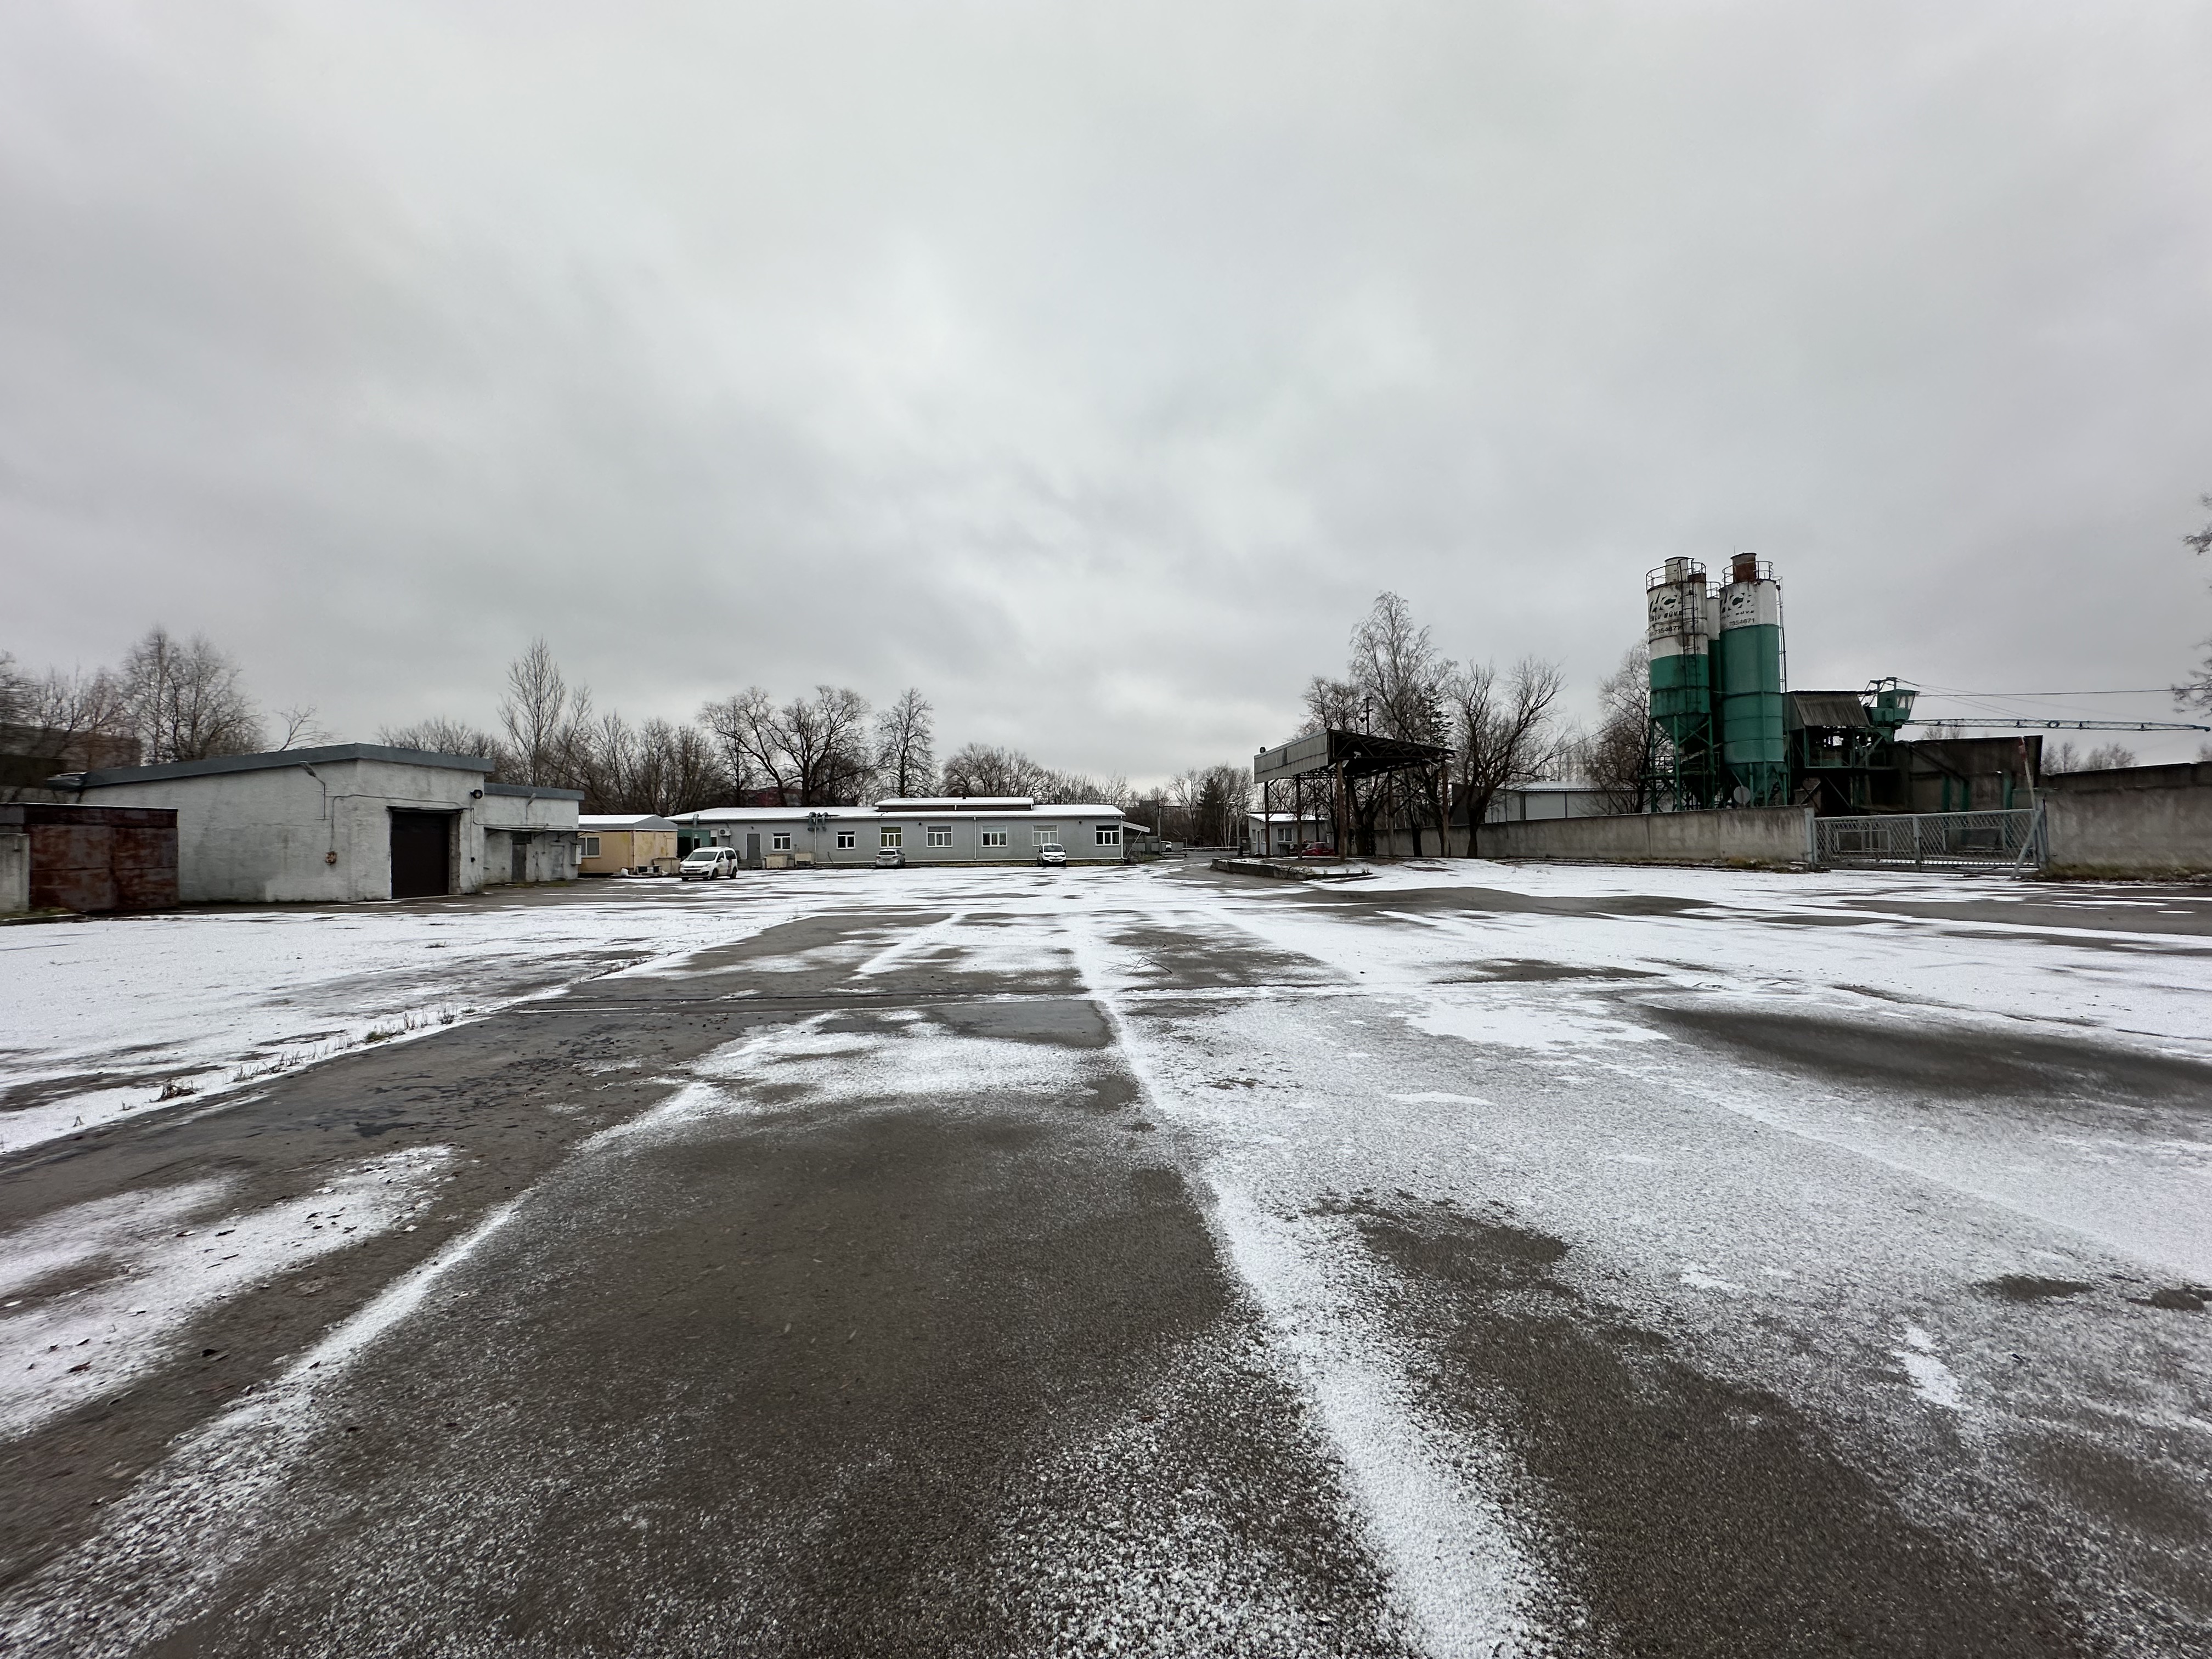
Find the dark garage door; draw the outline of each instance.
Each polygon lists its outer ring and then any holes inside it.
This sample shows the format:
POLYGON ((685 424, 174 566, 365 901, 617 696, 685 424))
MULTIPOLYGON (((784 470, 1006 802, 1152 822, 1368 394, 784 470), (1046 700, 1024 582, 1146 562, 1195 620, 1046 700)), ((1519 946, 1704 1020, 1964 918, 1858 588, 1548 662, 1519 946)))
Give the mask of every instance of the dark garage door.
POLYGON ((394 899, 445 895, 449 891, 448 880, 451 815, 395 810, 391 814, 392 896, 394 899))

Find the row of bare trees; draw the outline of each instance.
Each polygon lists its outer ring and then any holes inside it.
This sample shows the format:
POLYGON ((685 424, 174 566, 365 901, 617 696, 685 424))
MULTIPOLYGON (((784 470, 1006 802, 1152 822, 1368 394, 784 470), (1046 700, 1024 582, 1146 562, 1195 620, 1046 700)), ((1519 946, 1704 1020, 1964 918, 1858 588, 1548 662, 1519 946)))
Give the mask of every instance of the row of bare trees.
MULTIPOLYGON (((783 702, 757 686, 707 705, 695 721, 634 720, 598 707, 589 687, 571 681, 542 638, 510 665, 496 720, 489 726, 442 716, 380 730, 379 740, 396 745, 487 757, 501 781, 581 789, 586 811, 676 813, 729 804, 829 805, 945 793, 1126 804, 1131 798, 1124 781, 1055 770, 1014 750, 969 744, 938 765, 933 704, 919 689, 908 688, 879 711, 850 688, 826 685, 783 702)), ((184 640, 157 625, 114 668, 33 672, 0 652, 0 799, 15 799, 61 771, 198 759, 329 741, 310 708, 265 716, 246 688, 238 662, 204 635, 184 640)))
POLYGON ((1250 769, 1242 765, 1216 765, 1179 773, 1167 784, 1133 798, 1125 809, 1167 839, 1199 846, 1234 846, 1241 841, 1253 803, 1254 787, 1250 769))
POLYGON ((488 756, 502 781, 581 789, 586 812, 671 814, 732 804, 805 806, 854 805, 876 799, 960 795, 1018 795, 1122 804, 1128 793, 1120 779, 1103 781, 1043 767, 1017 750, 969 744, 937 763, 933 706, 919 689, 908 688, 879 710, 851 688, 818 684, 811 694, 782 701, 757 685, 705 705, 693 723, 650 720, 633 725, 617 713, 598 714, 589 689, 568 680, 547 641, 539 640, 510 665, 495 731, 440 719, 381 731, 386 743, 488 756))
POLYGON ((323 737, 313 708, 286 709, 267 717, 246 689, 237 661, 203 635, 183 640, 157 624, 134 643, 119 665, 91 669, 29 671, 10 654, 0 652, 0 756, 6 758, 6 779, 0 787, 10 799, 40 789, 46 776, 56 772, 110 766, 185 762, 313 743, 323 737))

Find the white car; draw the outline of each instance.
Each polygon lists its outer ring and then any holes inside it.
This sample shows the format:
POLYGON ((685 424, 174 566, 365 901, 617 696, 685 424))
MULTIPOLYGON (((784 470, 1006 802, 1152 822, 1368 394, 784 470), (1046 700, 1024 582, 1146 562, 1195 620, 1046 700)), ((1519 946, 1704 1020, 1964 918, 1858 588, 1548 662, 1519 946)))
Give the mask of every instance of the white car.
POLYGON ((679 866, 678 873, 682 880, 711 880, 720 877, 733 877, 740 866, 735 849, 726 847, 699 847, 687 855, 679 866))
POLYGON ((1037 862, 1041 866, 1063 867, 1067 861, 1065 848, 1059 844, 1046 844, 1037 848, 1037 862))

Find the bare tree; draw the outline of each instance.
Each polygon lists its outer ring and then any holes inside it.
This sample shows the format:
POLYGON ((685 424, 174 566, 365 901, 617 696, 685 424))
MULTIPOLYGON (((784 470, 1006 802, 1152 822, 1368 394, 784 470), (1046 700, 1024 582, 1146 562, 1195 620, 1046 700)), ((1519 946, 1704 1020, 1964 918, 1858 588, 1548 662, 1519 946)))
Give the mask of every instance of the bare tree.
POLYGON ((120 675, 131 720, 148 764, 159 764, 259 750, 265 740, 257 709, 241 685, 238 664, 202 635, 183 643, 157 624, 128 653, 120 675))
POLYGON ((431 718, 406 726, 380 727, 377 741, 388 745, 454 755, 489 758, 494 762, 493 778, 501 781, 518 781, 514 775, 519 771, 503 738, 481 728, 444 718, 431 718))
POLYGON ((794 805, 855 805, 873 776, 873 753, 867 736, 868 704, 856 691, 819 684, 812 700, 795 699, 779 712, 778 734, 797 782, 798 798, 794 805))
POLYGON ((1185 771, 1172 781, 1173 797, 1182 818, 1183 838, 1198 846, 1234 846, 1241 838, 1246 816, 1251 809, 1253 782, 1249 769, 1236 765, 1218 765, 1185 771))
POLYGON ((695 726, 653 719, 640 729, 641 796, 633 810, 672 815, 722 804, 730 793, 730 782, 708 735, 695 726))
POLYGON ((1358 730, 1361 724, 1361 697, 1358 688, 1349 681, 1316 676, 1310 681, 1304 694, 1306 720, 1298 735, 1307 736, 1326 730, 1358 730))
POLYGON ((314 705, 301 705, 276 711, 276 719, 282 730, 282 738, 274 746, 277 751, 329 743, 332 734, 318 719, 319 710, 314 705))
MULTIPOLYGON (((2193 706, 2212 711, 2212 639, 2203 642, 2208 653, 2191 678, 2172 688, 2178 704, 2185 708, 2193 706)), ((2202 530, 2185 536, 2182 540, 2199 556, 2212 552, 2212 520, 2202 530)), ((2212 510, 2212 494, 2200 496, 2200 505, 2212 510)))
POLYGON ((46 780, 59 773, 137 764, 143 757, 121 681, 108 670, 62 672, 51 669, 39 678, 23 671, 10 654, 0 652, 0 802, 46 796, 46 780))
POLYGON ((778 771, 782 763, 782 750, 776 734, 776 710, 771 696, 764 689, 756 686, 702 708, 701 720, 721 746, 723 763, 734 793, 743 797, 763 789, 775 791, 779 800, 785 799, 792 787, 778 771))
POLYGON ((993 797, 1036 796, 1045 770, 1021 751, 972 743, 958 750, 945 763, 940 786, 946 795, 993 797))
POLYGON ((918 688, 908 688, 876 718, 876 769, 884 786, 895 798, 914 798, 929 795, 937 787, 933 751, 933 708, 918 688))
POLYGON ((1456 760, 1458 793, 1468 815, 1471 854, 1491 801, 1502 788, 1535 778, 1551 761, 1555 744, 1551 712, 1563 686, 1563 675, 1559 666, 1531 657, 1516 663, 1502 683, 1492 665, 1470 664, 1450 675, 1448 690, 1458 750, 1456 760))
POLYGON ((1451 665, 1437 654, 1429 629, 1417 626, 1407 602, 1393 592, 1379 593, 1369 614, 1353 634, 1349 684, 1360 701, 1362 730, 1401 741, 1428 744, 1443 742, 1445 737, 1444 683, 1451 665))
POLYGON ((2136 751, 2116 741, 2090 749, 2086 754, 2078 752, 2071 741, 2063 741, 2053 746, 2045 747, 2043 769, 2045 775, 2130 768, 2136 763, 2136 751))
POLYGON ((867 789, 874 774, 874 753, 867 732, 869 705, 856 691, 825 684, 816 687, 816 696, 777 707, 767 691, 757 686, 704 708, 702 717, 723 746, 731 778, 737 787, 750 790, 762 779, 783 805, 854 805, 867 789))
POLYGON ((1607 811, 1620 813, 1641 812, 1649 806, 1647 781, 1650 768, 1649 662, 1647 647, 1640 642, 1626 652, 1615 671, 1599 684, 1600 722, 1595 732, 1582 741, 1578 757, 1584 778, 1602 793, 1607 811))
POLYGON ((586 687, 569 687, 546 640, 540 636, 507 668, 507 694, 499 712, 518 775, 514 782, 549 787, 578 787, 590 742, 591 693, 586 687))

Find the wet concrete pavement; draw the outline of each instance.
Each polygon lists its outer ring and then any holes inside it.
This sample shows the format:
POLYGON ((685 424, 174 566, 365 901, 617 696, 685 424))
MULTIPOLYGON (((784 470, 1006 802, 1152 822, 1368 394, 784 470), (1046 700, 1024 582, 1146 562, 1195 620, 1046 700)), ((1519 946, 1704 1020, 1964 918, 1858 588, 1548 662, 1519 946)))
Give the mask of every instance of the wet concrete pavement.
MULTIPOLYGON (((2179 1042, 1975 1023, 1718 981, 1711 962, 1666 966, 1700 927, 1781 938, 1774 899, 1442 890, 1261 895, 1204 872, 1167 870, 823 885, 820 912, 419 1040, 283 1076, 258 1097, 142 1119, 0 1164, 0 1228, 22 1231, 125 1198, 219 1180, 222 1215, 264 1212, 370 1158, 416 1150, 441 1160, 406 1219, 194 1314, 128 1380, 0 1442, 0 1636, 14 1651, 58 1653, 2190 1653, 2212 1635, 2212 1346, 2185 1240, 2200 1218, 2212 1073, 2179 1042), (1632 961, 1485 934, 1498 914, 1680 930, 1632 961), (2145 1170, 2198 1210, 2111 1218, 2102 1187, 2145 1170)), ((112 1261, 86 1255, 8 1291, 30 1304, 89 1291, 112 1261)), ((2058 910, 2003 935, 2032 971, 2058 910)), ((2126 933, 2124 912, 2071 906, 2079 932, 2126 933)))

